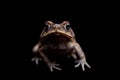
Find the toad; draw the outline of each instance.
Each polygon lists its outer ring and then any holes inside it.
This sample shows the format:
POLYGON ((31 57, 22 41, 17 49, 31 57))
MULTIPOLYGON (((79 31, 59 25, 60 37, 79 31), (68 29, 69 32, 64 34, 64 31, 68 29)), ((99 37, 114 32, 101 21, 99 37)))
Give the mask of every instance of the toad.
POLYGON ((80 45, 76 40, 75 35, 71 27, 68 27, 69 24, 70 26, 70 22, 68 21, 63 21, 62 23, 56 24, 58 23, 54 23, 51 21, 46 21, 46 24, 47 26, 43 28, 42 33, 41 31, 39 42, 34 46, 32 51, 35 55, 36 56, 32 58, 32 61, 35 61, 36 64, 39 64, 39 60, 40 60, 44 61, 52 73, 53 71, 53 69, 62 70, 59 66, 61 65, 59 64, 58 64, 54 62, 53 62, 49 59, 48 55, 56 54, 57 55, 64 55, 68 56, 69 59, 69 56, 73 57, 74 61, 75 59, 76 65, 74 67, 76 68, 80 66, 81 65, 83 71, 85 71, 85 66, 88 66, 86 67, 91 68, 89 64, 87 63, 85 55, 80 45))

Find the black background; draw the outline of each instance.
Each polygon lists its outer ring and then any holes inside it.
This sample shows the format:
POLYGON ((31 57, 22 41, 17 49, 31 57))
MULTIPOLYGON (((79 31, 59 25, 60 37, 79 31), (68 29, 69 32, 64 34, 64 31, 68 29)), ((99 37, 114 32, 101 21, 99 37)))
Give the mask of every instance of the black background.
POLYGON ((34 15, 30 15, 30 18, 24 20, 21 22, 25 21, 25 23, 24 24, 20 26, 20 34, 16 37, 19 37, 17 43, 19 40, 19 45, 21 46, 17 48, 19 48, 17 52, 16 57, 17 58, 14 62, 18 64, 17 71, 19 68, 22 68, 22 70, 20 69, 20 72, 22 71, 24 73, 31 73, 31 74, 35 73, 39 74, 43 74, 44 72, 48 74, 48 75, 51 74, 49 70, 45 65, 43 67, 43 63, 40 63, 40 65, 36 66, 35 63, 31 62, 31 58, 33 57, 32 49, 34 45, 38 42, 39 38, 39 36, 44 26, 46 26, 45 23, 45 21, 50 20, 56 23, 60 23, 66 20, 70 21, 72 27, 76 35, 76 38, 78 42, 81 46, 84 52, 85 52, 86 58, 88 62, 91 66, 91 69, 88 69, 86 66, 86 70, 84 73, 81 69, 81 65, 79 68, 75 69, 70 66, 71 65, 67 66, 67 64, 64 69, 63 67, 63 71, 58 71, 54 70, 53 75, 53 77, 55 72, 59 73, 71 75, 75 75, 79 73, 79 75, 82 74, 80 75, 87 73, 95 73, 100 71, 102 67, 100 64, 99 58, 101 57, 101 54, 99 50, 102 50, 100 49, 99 49, 101 45, 100 40, 101 42, 99 31, 100 25, 99 21, 97 21, 100 17, 93 14, 89 15, 85 14, 87 15, 79 15, 67 16, 69 15, 61 16, 50 16, 34 15))
MULTIPOLYGON (((8 12, 10 13, 8 15, 6 14, 9 27, 7 27, 8 33, 6 36, 10 35, 9 36, 6 40, 7 44, 10 46, 8 50, 4 50, 9 54, 4 54, 7 59, 4 63, 4 65, 8 67, 4 70, 6 70, 8 75, 9 74, 15 74, 21 77, 25 76, 30 77, 38 78, 39 79, 46 78, 51 79, 55 77, 58 77, 55 79, 61 78, 63 77, 67 79, 74 78, 83 78, 83 79, 88 76, 94 78, 95 75, 106 72, 108 70, 109 70, 107 66, 108 62, 106 64, 106 58, 105 56, 107 55, 106 51, 106 47, 105 47, 107 43, 106 37, 106 29, 108 24, 107 24, 109 20, 111 17, 107 17, 110 15, 107 12, 108 9, 104 7, 105 8, 101 8, 101 7, 96 5, 92 6, 88 5, 84 5, 83 7, 70 8, 70 7, 54 9, 50 8, 45 9, 37 7, 30 7, 28 6, 23 8, 19 7, 15 8, 10 8, 8 12), (71 66, 66 66, 63 71, 57 71, 55 70, 52 74, 46 66, 42 65, 43 63, 37 66, 32 62, 31 63, 31 59, 33 56, 32 49, 34 45, 38 42, 40 33, 44 27, 47 20, 50 20, 56 23, 60 23, 66 20, 71 22, 71 27, 75 33, 76 34, 76 38, 78 42, 81 46, 86 56, 87 61, 91 66, 91 70, 86 67, 86 71, 84 73, 81 69, 81 65, 79 68, 75 69, 70 67, 71 66), (45 76, 47 77, 42 77, 45 76)), ((99 75, 100 76, 103 74, 99 75)))

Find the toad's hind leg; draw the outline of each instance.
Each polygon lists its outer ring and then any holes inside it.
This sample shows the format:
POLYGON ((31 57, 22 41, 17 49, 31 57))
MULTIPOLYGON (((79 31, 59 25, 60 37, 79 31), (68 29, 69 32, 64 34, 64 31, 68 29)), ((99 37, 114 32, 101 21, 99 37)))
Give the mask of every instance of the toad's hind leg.
POLYGON ((38 52, 40 47, 41 50, 40 45, 42 44, 40 42, 36 44, 33 48, 32 52, 36 54, 33 54, 36 56, 32 58, 31 61, 34 62, 34 60, 37 65, 40 63, 38 62, 42 60, 42 58, 40 58, 38 54, 40 54, 38 52))
POLYGON ((77 55, 75 54, 71 54, 72 57, 76 60, 77 59, 77 55))
POLYGON ((41 45, 41 43, 37 43, 33 48, 32 51, 33 53, 37 53, 39 49, 39 48, 41 45))
POLYGON ((72 59, 73 57, 76 61, 77 57, 75 49, 72 49, 72 52, 70 49, 70 55, 68 55, 68 58, 72 57, 72 59))
POLYGON ((36 65, 38 65, 40 60, 41 62, 42 60, 42 58, 38 58, 37 55, 35 58, 34 56, 31 60, 33 63, 35 60, 36 65))

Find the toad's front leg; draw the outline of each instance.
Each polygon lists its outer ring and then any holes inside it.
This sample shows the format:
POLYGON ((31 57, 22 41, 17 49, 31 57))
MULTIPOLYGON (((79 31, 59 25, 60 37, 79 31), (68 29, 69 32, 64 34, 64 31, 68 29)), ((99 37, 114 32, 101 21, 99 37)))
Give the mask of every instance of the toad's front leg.
POLYGON ((85 55, 80 46, 78 43, 74 43, 75 46, 74 47, 80 59, 76 61, 77 63, 78 64, 74 66, 77 67, 80 65, 82 66, 82 70, 84 71, 85 70, 84 65, 85 65, 89 68, 91 68, 89 64, 88 64, 86 60, 85 55))
POLYGON ((39 50, 40 55, 42 59, 47 65, 51 71, 52 73, 53 71, 53 69, 62 70, 62 69, 58 67, 56 67, 60 65, 53 62, 51 62, 42 50, 45 49, 45 46, 42 46, 39 50))
POLYGON ((71 48, 74 48, 79 58, 76 62, 78 63, 74 66, 77 67, 81 65, 82 67, 83 72, 85 69, 84 67, 85 65, 89 68, 91 68, 89 64, 87 63, 84 52, 82 50, 79 44, 75 42, 70 42, 69 45, 71 48))

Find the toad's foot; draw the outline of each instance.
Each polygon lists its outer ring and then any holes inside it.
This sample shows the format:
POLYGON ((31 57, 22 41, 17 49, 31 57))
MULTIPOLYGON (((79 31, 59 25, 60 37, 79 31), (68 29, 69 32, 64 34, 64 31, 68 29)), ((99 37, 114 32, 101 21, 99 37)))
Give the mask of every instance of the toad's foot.
POLYGON ((36 57, 34 57, 30 60, 33 62, 34 60, 37 65, 39 64, 39 59, 41 61, 43 59, 36 57))
POLYGON ((57 67, 58 66, 61 64, 52 63, 48 63, 48 67, 49 67, 51 72, 53 72, 53 69, 62 70, 61 68, 57 67))
POLYGON ((89 68, 91 68, 89 64, 87 63, 85 59, 81 59, 76 61, 77 63, 75 66, 76 68, 81 65, 82 66, 82 70, 85 71, 85 65, 89 68))

